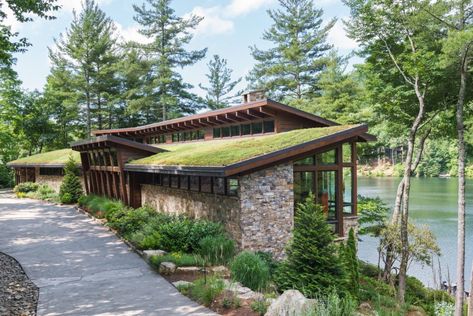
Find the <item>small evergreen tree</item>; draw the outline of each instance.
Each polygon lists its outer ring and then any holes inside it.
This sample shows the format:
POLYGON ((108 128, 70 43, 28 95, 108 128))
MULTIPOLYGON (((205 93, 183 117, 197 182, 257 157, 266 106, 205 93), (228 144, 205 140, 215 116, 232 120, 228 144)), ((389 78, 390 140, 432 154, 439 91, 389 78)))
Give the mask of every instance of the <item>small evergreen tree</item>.
POLYGON ((353 228, 350 228, 349 234, 346 246, 343 247, 343 260, 346 267, 346 273, 347 271, 349 289, 351 293, 354 297, 358 297, 359 293, 359 265, 357 255, 357 250, 355 234, 353 228))
POLYGON ((276 272, 275 281, 280 290, 296 289, 302 292, 305 296, 313 298, 321 294, 329 294, 335 287, 339 292, 345 290, 345 276, 343 267, 334 242, 334 235, 331 228, 328 224, 320 206, 315 204, 313 195, 309 195, 305 202, 298 205, 296 211, 293 238, 287 249, 287 258, 276 272))
POLYGON ((82 185, 79 176, 79 169, 76 164, 76 162, 71 155, 69 159, 64 168, 65 175, 62 183, 60 187, 59 195, 61 202, 67 204, 76 203, 83 194, 82 185))

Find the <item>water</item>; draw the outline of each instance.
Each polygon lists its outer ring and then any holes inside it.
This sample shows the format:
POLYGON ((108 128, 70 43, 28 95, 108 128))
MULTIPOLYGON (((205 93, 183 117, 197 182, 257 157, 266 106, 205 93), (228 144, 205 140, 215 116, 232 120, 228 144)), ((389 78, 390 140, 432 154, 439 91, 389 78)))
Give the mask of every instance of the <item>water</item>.
MULTIPOLYGON (((449 271, 451 282, 455 283, 456 269, 457 233, 457 178, 413 178, 411 187, 410 200, 410 218, 417 224, 424 224, 428 225, 436 237, 442 253, 440 260, 442 270, 443 280, 447 280, 447 270, 449 271)), ((374 197, 378 196, 386 203, 391 206, 394 204, 396 192, 400 178, 382 177, 358 177, 358 193, 365 196, 374 197)), ((466 261, 465 272, 466 288, 469 289, 471 271, 473 262, 473 180, 467 180, 466 191, 466 261)), ((359 258, 377 265, 377 239, 363 236, 359 246, 359 258)), ((408 274, 417 277, 428 286, 434 287, 432 268, 413 263, 408 270, 408 274)))

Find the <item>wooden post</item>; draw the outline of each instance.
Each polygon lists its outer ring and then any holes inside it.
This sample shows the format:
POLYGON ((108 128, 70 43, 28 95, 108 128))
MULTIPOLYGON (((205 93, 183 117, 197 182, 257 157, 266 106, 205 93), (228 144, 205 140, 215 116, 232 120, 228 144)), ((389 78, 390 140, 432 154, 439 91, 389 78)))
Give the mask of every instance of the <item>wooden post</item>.
POLYGON ((341 144, 336 147, 336 160, 338 168, 337 169, 336 192, 336 212, 338 227, 339 236, 344 237, 343 220, 343 193, 342 189, 343 185, 343 155, 342 146, 341 144))
POLYGON ((351 145, 352 150, 351 151, 352 153, 351 162, 353 166, 352 169, 352 205, 353 209, 352 213, 357 216, 357 197, 358 199, 357 192, 357 149, 356 142, 352 142, 351 145))

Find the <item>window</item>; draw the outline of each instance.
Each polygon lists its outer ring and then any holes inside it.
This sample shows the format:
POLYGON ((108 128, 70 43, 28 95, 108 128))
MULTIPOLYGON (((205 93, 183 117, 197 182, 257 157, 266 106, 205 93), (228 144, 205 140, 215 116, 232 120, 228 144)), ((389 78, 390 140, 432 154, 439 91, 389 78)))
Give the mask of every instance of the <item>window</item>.
POLYGON ((294 200, 296 207, 298 203, 303 203, 310 193, 314 191, 314 172, 294 172, 294 200))
POLYGON ((221 136, 221 128, 214 128, 213 131, 213 137, 216 138, 220 138, 221 136))
POLYGON ((172 136, 172 142, 178 142, 179 140, 179 135, 177 133, 173 133, 172 136))
POLYGON ((205 132, 202 130, 198 130, 197 133, 197 138, 200 139, 204 139, 205 137, 205 132))
POLYGON ((39 168, 39 175, 52 176, 63 176, 64 174, 63 168, 39 168))
POLYGON ((200 180, 198 176, 191 176, 189 177, 190 185, 190 190, 195 191, 199 191, 200 187, 200 180))
POLYGON ((171 180, 170 186, 173 188, 178 188, 179 186, 179 176, 177 175, 171 175, 170 182, 171 180))
POLYGON ((261 122, 255 122, 257 123, 252 123, 251 126, 252 130, 252 134, 259 134, 263 132, 263 123, 261 122))
POLYGON ((222 127, 222 137, 230 137, 230 127, 222 127))
POLYGON ((243 124, 245 125, 241 125, 241 135, 250 135, 251 133, 251 125, 249 124, 243 124))
POLYGON ((216 194, 224 195, 225 193, 225 178, 214 178, 213 181, 213 192, 216 194))
POLYGON ((345 167, 347 168, 343 168, 343 181, 342 185, 343 203, 343 213, 347 215, 350 215, 355 214, 353 206, 352 196, 353 197, 352 191, 353 185, 353 172, 351 167, 345 167))
POLYGON ((163 174, 161 180, 162 178, 162 185, 165 186, 169 186, 170 182, 169 175, 165 174, 163 174))
POLYGON ((273 120, 269 121, 264 121, 263 123, 264 133, 268 133, 273 132, 275 131, 275 127, 274 122, 273 120))
POLYGON ((227 195, 234 196, 238 195, 238 190, 239 184, 238 179, 233 179, 229 178, 231 179, 227 179, 227 195))
POLYGON ((322 165, 335 164, 336 162, 336 150, 334 149, 316 155, 316 163, 322 165))
POLYGON ((343 163, 351 163, 352 161, 352 144, 350 143, 346 143, 342 145, 343 159, 343 163))
POLYGON ((313 165, 314 163, 314 156, 310 156, 296 161, 295 160, 294 165, 313 165))
POLYGON ((234 136, 240 136, 240 127, 239 125, 235 125, 230 127, 231 129, 231 134, 232 138, 234 136))
POLYGON ((212 178, 207 176, 203 176, 200 178, 201 182, 201 192, 210 193, 212 192, 212 178))
POLYGON ((112 162, 113 164, 113 166, 118 166, 118 161, 117 152, 115 151, 111 151, 110 153, 112 162))
POLYGON ((317 201, 322 207, 324 213, 329 220, 336 219, 336 192, 337 188, 336 187, 337 171, 317 171, 317 201))
POLYGON ((180 189, 184 189, 188 190, 189 188, 189 176, 180 176, 180 180, 179 187, 180 189))

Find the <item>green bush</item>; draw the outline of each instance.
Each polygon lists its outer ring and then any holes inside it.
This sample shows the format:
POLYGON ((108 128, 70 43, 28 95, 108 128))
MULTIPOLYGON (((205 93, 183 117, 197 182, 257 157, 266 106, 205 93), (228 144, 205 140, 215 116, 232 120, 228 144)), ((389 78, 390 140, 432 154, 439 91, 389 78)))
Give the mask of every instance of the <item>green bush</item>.
POLYGON ((199 242, 204 238, 210 236, 216 236, 223 235, 225 232, 222 224, 206 220, 195 220, 192 225, 189 232, 188 241, 190 247, 189 251, 194 251, 198 250, 199 242))
POLYGON ((0 163, 0 188, 9 188, 13 187, 14 183, 14 171, 3 163, 0 163))
POLYGON ((149 249, 162 249, 161 236, 160 232, 153 223, 147 223, 137 231, 136 231, 129 236, 129 240, 140 249, 144 250, 149 249))
POLYGON ((143 208, 133 209, 129 208, 117 210, 110 216, 111 219, 108 223, 109 226, 116 230, 122 235, 126 237, 142 228, 148 221, 152 217, 154 212, 148 208, 142 207, 143 208))
POLYGON ((205 278, 199 279, 193 282, 193 286, 189 288, 189 293, 192 298, 201 304, 206 306, 210 306, 213 301, 223 292, 224 288, 224 284, 223 280, 215 277, 209 277, 205 278))
POLYGON ((205 260, 206 264, 214 265, 227 264, 232 259, 235 254, 235 243, 233 240, 229 239, 222 235, 218 236, 209 236, 204 238, 200 240, 199 245, 199 252, 203 259, 205 260))
POLYGON ((357 252, 355 235, 353 227, 349 230, 349 234, 346 246, 342 246, 341 249, 343 249, 343 260, 348 278, 348 286, 351 293, 354 297, 358 297, 359 293, 359 280, 360 276, 359 271, 359 263, 357 257, 357 252))
POLYGON ((357 309, 358 305, 356 300, 349 295, 342 297, 339 296, 336 291, 332 289, 332 290, 327 296, 323 297, 318 297, 316 301, 316 305, 313 311, 308 315, 313 316, 350 316, 354 315, 357 309))
POLYGON ((332 288, 337 288, 340 292, 344 292, 346 288, 345 275, 341 261, 337 254, 337 249, 334 243, 334 235, 332 229, 327 222, 321 206, 315 204, 313 195, 309 195, 305 202, 298 205, 295 214, 295 223, 293 233, 293 238, 287 249, 287 259, 281 264, 276 273, 274 279, 280 291, 291 289, 296 289, 302 292, 306 297, 313 298, 323 294, 329 294, 332 288))
POLYGON ((62 203, 70 204, 78 202, 79 198, 83 195, 82 184, 79 177, 79 169, 77 166, 75 161, 71 155, 64 168, 65 175, 61 184, 59 192, 59 196, 62 203))
POLYGON ((197 255, 181 253, 171 253, 166 255, 158 256, 153 256, 150 258, 150 262, 154 267, 158 268, 162 262, 173 262, 176 266, 180 267, 197 266, 202 266, 202 259, 197 255))
POLYGON ((173 252, 187 252, 191 249, 189 241, 189 236, 192 225, 192 221, 189 219, 181 217, 176 217, 175 219, 167 223, 165 223, 159 227, 159 231, 161 235, 161 242, 163 249, 173 252))
POLYGON ((233 279, 239 282, 243 285, 253 290, 258 291, 264 290, 267 286, 270 279, 269 267, 259 256, 251 252, 244 251, 237 255, 231 265, 231 271, 233 279))
POLYGON ((252 310, 257 313, 261 316, 264 316, 266 313, 269 306, 269 303, 264 299, 260 299, 252 302, 250 306, 251 306, 252 310))
POLYGON ((35 192, 39 189, 39 185, 38 183, 28 182, 24 182, 15 186, 13 190, 16 193, 22 193, 35 192))

